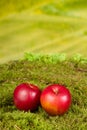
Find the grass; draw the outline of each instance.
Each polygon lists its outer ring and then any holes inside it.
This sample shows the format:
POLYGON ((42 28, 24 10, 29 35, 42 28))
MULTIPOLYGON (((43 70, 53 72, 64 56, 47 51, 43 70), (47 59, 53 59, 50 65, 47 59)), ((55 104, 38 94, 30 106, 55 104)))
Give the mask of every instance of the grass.
MULTIPOLYGON (((34 0, 33 1, 31 0, 24 0, 26 1, 20 0, 12 0, 6 1, 8 0, 2 0, 4 1, 0 1, 0 14, 1 18, 3 16, 5 16, 11 13, 20 12, 26 9, 31 9, 34 7, 32 6, 38 5, 44 2, 44 0, 36 0, 38 1, 34 0)), ((50 0, 46 0, 48 1, 50 0)))
POLYGON ((87 50, 86 52, 87 44, 87 15, 86 0, 82 1, 82 0, 78 1, 74 0, 70 1, 69 0, 63 1, 61 0, 57 1, 49 0, 45 1, 41 0, 42 1, 36 1, 34 0, 33 2, 30 0, 21 1, 11 0, 7 3, 7 2, 8 1, 4 0, 0 2, 0 13, 1 11, 0 18, 0 63, 2 63, 11 60, 18 59, 24 55, 24 52, 45 53, 58 53, 62 52, 63 53, 67 53, 69 56, 76 53, 79 53, 84 55, 87 56, 87 50))
POLYGON ((77 55, 70 58, 67 58, 64 54, 56 55, 42 55, 28 54, 29 53, 25 54, 25 58, 22 60, 11 61, 7 63, 3 64, 0 64, 0 130, 54 130, 52 129, 59 130, 86 130, 87 128, 87 97, 86 99, 87 91, 87 58, 82 57, 81 55, 77 55), (55 117, 50 116, 39 106, 38 110, 32 113, 28 111, 28 112, 21 111, 17 110, 13 103, 13 92, 16 86, 23 82, 27 82, 32 83, 38 85, 41 90, 47 86, 51 84, 52 84, 56 83, 64 85, 69 89, 72 95, 72 104, 68 112, 66 113, 62 116, 53 116, 55 117))

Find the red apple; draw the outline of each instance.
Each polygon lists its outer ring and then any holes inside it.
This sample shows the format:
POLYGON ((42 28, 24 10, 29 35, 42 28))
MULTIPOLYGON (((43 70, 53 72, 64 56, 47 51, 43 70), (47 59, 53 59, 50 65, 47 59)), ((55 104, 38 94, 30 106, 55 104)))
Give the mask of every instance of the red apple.
POLYGON ((44 110, 50 115, 52 116, 61 115, 68 111, 69 108, 71 104, 71 95, 69 90, 64 86, 58 84, 54 84, 52 85, 51 85, 45 88, 42 92, 40 98, 41 105, 44 110))
POLYGON ((36 86, 32 84, 24 83, 23 83, 19 85, 15 88, 13 95, 13 98, 15 106, 20 110, 28 111, 28 110, 32 111, 36 110, 40 102, 40 96, 41 92, 39 88, 36 86))

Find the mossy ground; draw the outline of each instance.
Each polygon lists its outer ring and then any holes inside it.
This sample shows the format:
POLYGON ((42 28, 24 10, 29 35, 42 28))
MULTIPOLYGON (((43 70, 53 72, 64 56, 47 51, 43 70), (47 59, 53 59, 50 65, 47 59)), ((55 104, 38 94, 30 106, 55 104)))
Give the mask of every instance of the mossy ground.
POLYGON ((41 61, 33 61, 22 60, 18 61, 12 61, 8 63, 0 65, 0 130, 54 130, 52 129, 59 130, 86 130, 87 128, 87 64, 78 63, 68 60, 61 62, 52 63, 48 63, 41 61), (50 116, 39 106, 38 110, 37 110, 33 113, 29 112, 25 112, 17 110, 13 103, 13 92, 16 86, 23 82, 27 82, 35 84, 39 86, 41 90, 47 86, 48 85, 56 83, 65 85, 70 91, 72 95, 72 104, 68 112, 61 116, 56 116, 52 117, 50 116))

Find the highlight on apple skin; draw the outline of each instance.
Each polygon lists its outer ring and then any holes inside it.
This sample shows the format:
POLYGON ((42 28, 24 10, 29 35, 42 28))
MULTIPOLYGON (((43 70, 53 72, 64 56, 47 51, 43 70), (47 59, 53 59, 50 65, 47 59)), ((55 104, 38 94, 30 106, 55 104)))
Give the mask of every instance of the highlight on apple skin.
POLYGON ((33 85, 33 84, 26 83, 22 83, 16 87, 14 91, 13 96, 14 104, 16 107, 17 108, 20 110, 29 111, 27 110, 33 111, 37 109, 40 103, 40 98, 41 92, 38 86, 33 85))
POLYGON ((67 112, 70 106, 72 101, 71 94, 69 90, 69 89, 64 86, 57 84, 52 84, 54 85, 50 85, 45 88, 42 92, 40 98, 40 102, 42 107, 49 115, 54 116, 58 115, 62 115, 67 112))

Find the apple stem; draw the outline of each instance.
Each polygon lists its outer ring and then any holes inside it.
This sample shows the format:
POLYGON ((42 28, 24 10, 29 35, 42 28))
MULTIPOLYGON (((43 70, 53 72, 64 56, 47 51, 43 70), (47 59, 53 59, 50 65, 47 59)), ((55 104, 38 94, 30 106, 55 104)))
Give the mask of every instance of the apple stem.
POLYGON ((57 89, 53 89, 53 92, 57 95, 59 91, 57 89))
POLYGON ((29 83, 30 88, 32 88, 34 87, 30 84, 29 83))

